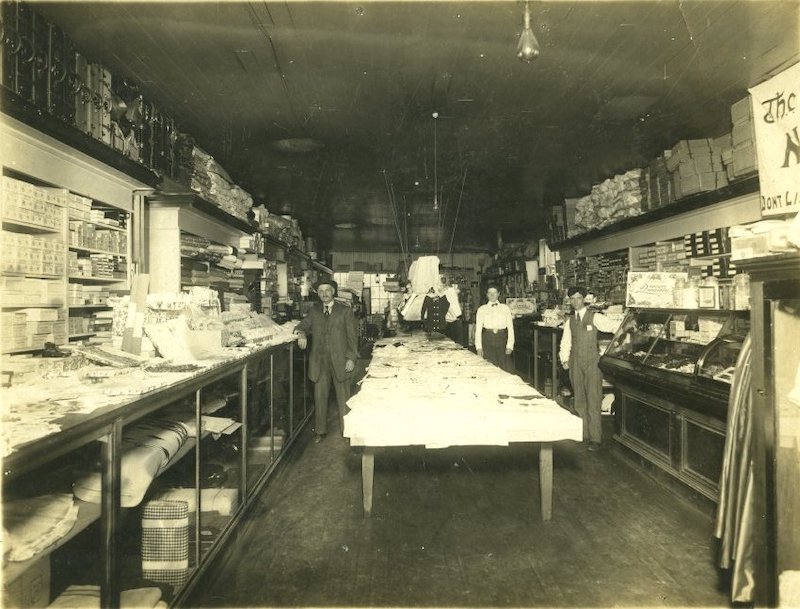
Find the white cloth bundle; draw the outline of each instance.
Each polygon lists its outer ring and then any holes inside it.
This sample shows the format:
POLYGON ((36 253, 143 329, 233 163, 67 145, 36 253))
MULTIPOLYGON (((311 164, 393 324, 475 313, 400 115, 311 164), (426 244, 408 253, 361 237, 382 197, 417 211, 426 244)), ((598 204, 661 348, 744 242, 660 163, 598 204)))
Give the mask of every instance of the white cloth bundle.
POLYGON ((7 561, 24 561, 31 558, 69 533, 77 521, 78 509, 71 494, 54 494, 3 502, 3 526, 7 561))

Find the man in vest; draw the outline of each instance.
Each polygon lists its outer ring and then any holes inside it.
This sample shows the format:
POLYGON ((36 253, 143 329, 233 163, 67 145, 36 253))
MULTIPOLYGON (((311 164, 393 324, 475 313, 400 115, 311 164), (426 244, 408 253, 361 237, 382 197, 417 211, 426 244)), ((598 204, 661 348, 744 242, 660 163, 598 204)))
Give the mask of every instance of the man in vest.
POLYGON ((349 306, 334 300, 338 285, 331 279, 326 279, 318 282, 314 287, 321 302, 313 304, 308 314, 296 327, 295 332, 298 336, 297 342, 300 349, 305 349, 307 345, 307 335, 312 334, 313 338, 309 360, 309 378, 314 382, 315 410, 315 442, 319 443, 327 434, 328 402, 331 382, 333 383, 337 400, 340 428, 341 433, 344 429, 344 419, 352 374, 357 356, 357 342, 355 318, 349 306))
POLYGON ((583 421, 583 439, 588 442, 588 450, 595 451, 600 448, 602 439, 601 414, 602 398, 602 376, 597 364, 600 358, 597 331, 612 333, 618 329, 619 323, 600 313, 588 309, 585 305, 585 299, 588 293, 586 289, 581 287, 572 287, 567 292, 573 311, 564 326, 559 352, 559 358, 564 368, 568 370, 573 389, 574 401, 574 408, 583 421))

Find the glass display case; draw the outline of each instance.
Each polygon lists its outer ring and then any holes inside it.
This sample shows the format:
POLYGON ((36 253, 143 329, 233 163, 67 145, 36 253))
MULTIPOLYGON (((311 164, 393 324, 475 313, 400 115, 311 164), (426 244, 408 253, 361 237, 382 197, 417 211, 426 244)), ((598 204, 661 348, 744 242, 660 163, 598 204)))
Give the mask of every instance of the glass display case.
POLYGON ((629 309, 627 316, 605 352, 605 357, 632 363, 673 374, 710 379, 730 384, 733 370, 742 341, 750 328, 746 312, 728 311, 669 310, 655 309, 629 309))
POLYGON ((712 500, 716 500, 724 450, 728 400, 736 362, 744 338, 749 331, 749 311, 741 311, 631 308, 601 358, 600 367, 605 377, 612 381, 616 389, 615 414, 616 440, 712 500))

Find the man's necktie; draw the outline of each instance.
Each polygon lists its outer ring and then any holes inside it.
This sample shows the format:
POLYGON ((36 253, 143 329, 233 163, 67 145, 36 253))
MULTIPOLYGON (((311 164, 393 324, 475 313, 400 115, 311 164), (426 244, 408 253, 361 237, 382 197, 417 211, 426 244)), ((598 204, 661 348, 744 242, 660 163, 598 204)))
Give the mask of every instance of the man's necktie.
POLYGON ((330 316, 331 310, 330 312, 330 307, 326 307, 325 310, 325 314, 326 316, 330 316))

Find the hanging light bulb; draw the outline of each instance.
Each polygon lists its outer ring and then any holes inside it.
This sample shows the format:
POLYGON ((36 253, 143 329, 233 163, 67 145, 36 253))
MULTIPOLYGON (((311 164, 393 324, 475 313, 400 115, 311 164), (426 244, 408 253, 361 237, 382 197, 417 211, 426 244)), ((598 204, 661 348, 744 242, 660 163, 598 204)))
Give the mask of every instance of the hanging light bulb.
POLYGON ((530 12, 527 0, 525 4, 524 21, 524 27, 519 39, 517 47, 517 57, 522 60, 529 63, 534 59, 538 57, 540 53, 540 46, 538 41, 535 36, 531 26, 530 12))

